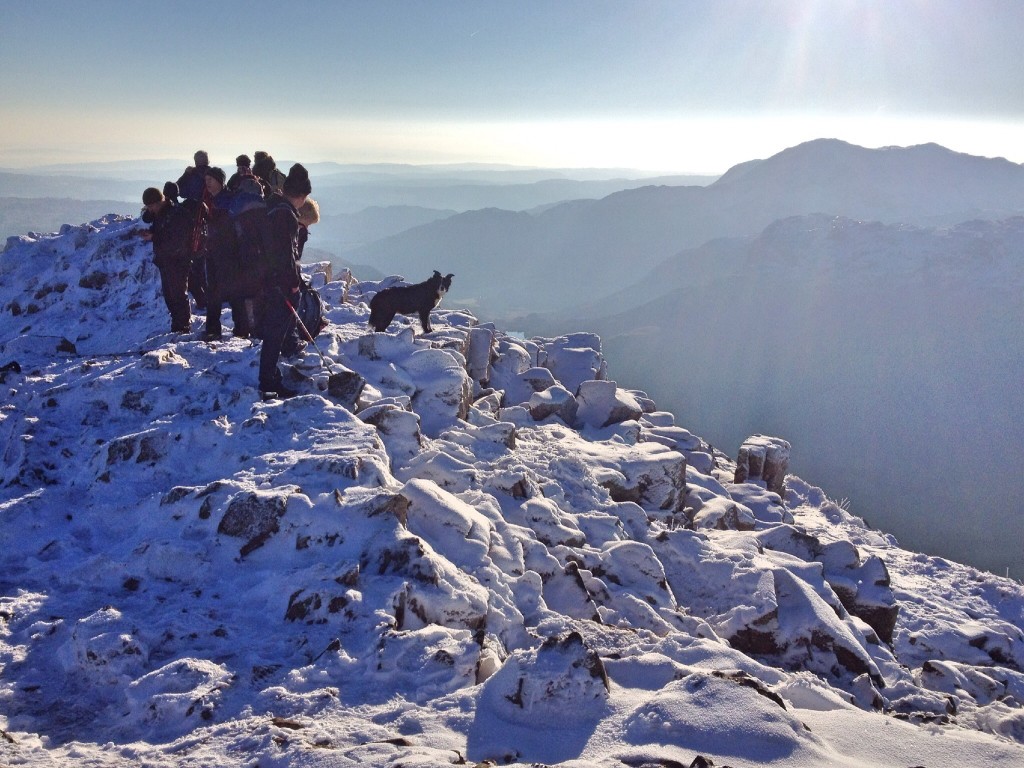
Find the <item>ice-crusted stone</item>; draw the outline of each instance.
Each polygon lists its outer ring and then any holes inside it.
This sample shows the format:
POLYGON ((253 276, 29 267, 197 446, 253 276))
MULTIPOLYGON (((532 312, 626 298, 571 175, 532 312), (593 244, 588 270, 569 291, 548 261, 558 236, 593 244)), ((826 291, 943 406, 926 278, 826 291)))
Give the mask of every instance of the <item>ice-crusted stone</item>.
MULTIPOLYGON (((484 683, 480 708, 503 721, 532 725, 546 722, 563 728, 569 723, 589 720, 595 716, 607 701, 610 687, 605 667, 597 653, 587 648, 580 633, 573 632, 564 637, 549 638, 536 650, 522 650, 514 652, 497 672, 484 683)), ((492 735, 490 750, 501 748, 501 737, 492 735)), ((475 750, 487 749, 487 744, 475 750)))
POLYGON ((554 416, 560 419, 567 425, 573 425, 576 420, 578 405, 575 397, 564 387, 560 385, 554 385, 541 392, 536 392, 531 395, 529 402, 530 415, 537 421, 541 421, 550 416, 554 416))
POLYGON ((108 606, 77 620, 71 632, 71 638, 58 650, 58 656, 66 672, 83 675, 88 680, 104 685, 118 684, 134 677, 144 669, 149 660, 149 650, 139 635, 139 631, 115 608, 108 606))
POLYGON ((333 365, 329 367, 329 376, 327 382, 327 392, 336 401, 350 410, 354 410, 362 392, 366 385, 365 379, 358 373, 342 366, 333 365))
POLYGON ((776 607, 728 637, 733 646, 757 657, 769 657, 786 667, 809 669, 827 677, 857 676, 866 673, 879 685, 884 685, 878 668, 856 634, 807 582, 786 569, 778 568, 770 572, 772 579, 770 596, 776 607))
POLYGON ((125 691, 127 702, 133 719, 146 728, 148 732, 168 738, 190 731, 213 719, 227 689, 231 686, 234 676, 224 665, 203 659, 187 658, 173 661, 132 681, 125 691))
POLYGON ((588 426, 601 428, 627 421, 640 419, 643 414, 643 410, 633 397, 626 391, 618 388, 614 381, 602 380, 587 380, 579 383, 577 399, 578 404, 577 419, 579 423, 588 426))
POLYGON ((467 358, 468 373, 473 380, 480 382, 487 382, 490 377, 490 366, 492 358, 495 333, 493 327, 477 326, 469 330, 467 358))
POLYGON ((876 555, 869 555, 863 558, 853 544, 847 541, 826 542, 792 525, 775 525, 757 533, 757 538, 765 548, 788 553, 808 562, 814 561, 821 562, 825 579, 848 611, 867 623, 885 643, 892 643, 899 607, 891 587, 888 572, 884 562, 876 555))
POLYGON ((420 451, 423 441, 420 429, 420 417, 411 410, 411 405, 407 398, 386 398, 359 412, 359 419, 376 427, 394 467, 403 465, 420 451))
POLYGON ((757 435, 746 438, 739 450, 734 483, 753 482, 764 482, 768 490, 783 495, 785 486, 785 477, 788 469, 791 447, 790 443, 780 438, 757 435))
MULTIPOLYGON (((504 377, 500 385, 504 393, 501 404, 506 407, 528 403, 535 393, 542 392, 551 387, 557 385, 554 375, 548 369, 535 366, 513 376, 504 377)), ((493 378, 491 384, 497 384, 493 378)))
POLYGON ((725 497, 717 496, 705 502, 701 502, 691 515, 690 526, 696 529, 741 530, 748 531, 753 530, 757 524, 752 511, 745 506, 725 497))
POLYGON ((596 479, 610 494, 613 500, 619 502, 635 502, 646 509, 679 512, 685 508, 687 489, 687 461, 684 455, 655 444, 639 443, 632 446, 625 446, 601 462, 601 466, 595 470, 596 479))
POLYGON ((491 523, 470 505, 428 480, 415 479, 408 482, 399 493, 408 500, 407 519, 408 529, 428 542, 437 550, 445 552, 447 557, 460 566, 470 570, 483 565, 487 554, 492 531, 491 523))
POLYGON ((571 392, 576 393, 582 382, 595 379, 600 380, 607 378, 607 367, 602 354, 600 337, 592 333, 576 333, 543 341, 540 364, 551 370, 557 380, 571 392))
POLYGON ((421 429, 429 436, 436 436, 444 429, 465 418, 472 401, 472 383, 465 369, 465 360, 452 351, 445 349, 420 349, 402 361, 401 365, 416 379, 418 387, 412 399, 413 409, 421 416, 421 429))
POLYGON ((411 347, 420 346, 423 342, 417 340, 411 327, 404 327, 396 333, 372 333, 361 336, 358 340, 358 354, 371 360, 384 359, 392 359, 409 353, 411 347))
POLYGON ((268 539, 279 531, 279 522, 287 510, 287 498, 289 491, 260 491, 244 492, 234 495, 228 503, 227 509, 218 526, 217 533, 246 540, 240 550, 240 555, 244 556, 265 544, 268 539))
POLYGON ((509 508, 506 512, 506 518, 510 522, 532 530, 539 540, 549 547, 559 545, 582 547, 585 541, 584 535, 573 519, 572 515, 562 511, 552 500, 544 498, 527 500, 518 506, 509 508))

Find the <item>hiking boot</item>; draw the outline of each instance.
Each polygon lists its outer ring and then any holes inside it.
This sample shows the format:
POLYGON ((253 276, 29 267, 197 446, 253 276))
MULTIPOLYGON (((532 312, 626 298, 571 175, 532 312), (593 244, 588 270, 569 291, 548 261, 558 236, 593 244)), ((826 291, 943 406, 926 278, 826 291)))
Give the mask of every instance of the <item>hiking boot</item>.
POLYGON ((287 343, 283 345, 281 355, 286 358, 292 358, 304 353, 307 346, 306 341, 298 340, 292 343, 287 343))
POLYGON ((299 392, 283 385, 278 385, 273 391, 261 391, 262 401, 270 401, 290 398, 298 395, 299 392))
POLYGON ((218 332, 213 332, 207 331, 202 335, 202 340, 206 342, 219 341, 223 339, 222 333, 218 332))

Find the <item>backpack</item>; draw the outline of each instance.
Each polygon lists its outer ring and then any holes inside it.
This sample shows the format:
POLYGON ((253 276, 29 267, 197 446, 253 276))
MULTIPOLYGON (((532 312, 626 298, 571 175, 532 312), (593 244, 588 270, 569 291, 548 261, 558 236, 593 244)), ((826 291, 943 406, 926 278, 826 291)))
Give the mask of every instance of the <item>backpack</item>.
POLYGON ((261 198, 264 198, 264 190, 258 179, 254 175, 241 175, 236 183, 234 191, 239 194, 250 195, 261 198))
POLYGON ((189 245, 190 254, 195 257, 205 250, 208 234, 208 209, 200 199, 186 197, 177 207, 189 216, 191 224, 191 229, 189 245))
POLYGON ((308 280, 303 279, 300 288, 300 294, 296 309, 299 318, 311 337, 315 339, 324 328, 329 324, 325 317, 325 306, 322 298, 316 289, 312 287, 308 280))
POLYGON ((274 193, 281 194, 283 191, 283 186, 287 177, 285 175, 279 168, 274 167, 269 173, 266 179, 267 184, 274 193))

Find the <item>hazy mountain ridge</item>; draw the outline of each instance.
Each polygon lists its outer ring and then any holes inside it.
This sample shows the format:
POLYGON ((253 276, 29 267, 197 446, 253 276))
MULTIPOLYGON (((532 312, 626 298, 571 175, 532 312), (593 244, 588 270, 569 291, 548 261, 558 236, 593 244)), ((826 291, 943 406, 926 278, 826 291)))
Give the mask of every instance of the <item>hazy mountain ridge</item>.
MULTIPOLYGON (((460 212, 491 208, 520 211, 577 199, 597 199, 619 190, 637 188, 652 182, 648 179, 618 179, 596 180, 550 179, 520 183, 490 180, 466 183, 466 179, 425 177, 412 183, 406 178, 378 177, 368 182, 352 182, 347 175, 316 179, 315 197, 327 208, 342 213, 354 213, 367 207, 412 206, 436 209, 453 209, 460 212)), ((687 177, 669 177, 673 181, 683 181, 687 177)))
POLYGON ((362 388, 326 397, 328 371, 313 351, 284 362, 286 375, 302 395, 264 404, 254 388, 259 347, 239 338, 211 346, 194 336, 169 335, 150 250, 134 236, 138 220, 114 218, 14 242, 0 257, 0 378, 9 402, 0 412, 3 457, 0 508, 7 544, 0 553, 0 756, 12 764, 133 766, 141 763, 438 766, 469 761, 581 768, 689 764, 699 752, 719 765, 812 768, 837 760, 863 768, 904 764, 1017 766, 1024 754, 1024 586, 961 565, 909 552, 785 470, 789 448, 779 439, 751 440, 741 461, 710 447, 642 393, 617 387, 595 335, 519 340, 444 305, 435 312, 435 333, 416 337, 405 322, 388 334, 367 333, 368 304, 379 283, 319 282, 331 324, 317 341, 332 365, 364 382, 362 388))
POLYGON ((892 223, 949 224, 980 217, 999 218, 1024 211, 1024 168, 1002 160, 970 157, 932 146, 868 150, 834 140, 821 140, 794 147, 768 160, 745 164, 707 187, 646 187, 618 192, 591 203, 556 206, 525 222, 513 241, 496 219, 497 232, 490 234, 478 221, 466 228, 457 216, 360 249, 356 259, 399 273, 418 273, 449 253, 447 272, 473 272, 471 279, 462 283, 463 294, 501 317, 579 304, 609 293, 632 275, 642 274, 678 252, 718 237, 755 235, 777 219, 817 212, 892 223), (492 271, 511 263, 578 276, 572 284, 553 280, 541 285, 488 279, 477 263, 497 254, 492 271))
MULTIPOLYGON (((309 163, 317 199, 325 216, 355 217, 335 219, 324 244, 339 252, 388 236, 437 217, 415 215, 413 209, 459 212, 493 207, 520 210, 549 206, 574 198, 598 198, 617 190, 652 183, 651 179, 708 183, 716 177, 653 177, 649 174, 611 169, 543 169, 479 166, 346 165, 335 163, 309 163)), ((138 203, 146 186, 162 187, 165 181, 177 180, 184 168, 161 161, 124 161, 115 163, 58 165, 0 173, 0 197, 39 198, 35 203, 21 203, 6 228, 0 230, 1 237, 57 228, 65 222, 90 220, 106 212, 129 213, 125 203, 138 203), (51 210, 51 198, 70 198, 90 205, 81 216, 65 205, 63 215, 51 210), (123 201, 120 206, 99 211, 95 204, 110 199, 123 201)), ((234 171, 234 157, 222 164, 228 175, 234 171)), ((292 163, 283 160, 278 166, 287 169, 292 163)))
POLYGON ((987 158, 958 153, 935 144, 868 149, 832 139, 821 139, 787 149, 770 158, 746 163, 729 170, 711 187, 736 190, 744 205, 754 206, 759 199, 777 219, 785 206, 794 208, 788 215, 820 212, 888 223, 951 224, 974 218, 1000 218, 1024 211, 1024 167, 1001 158, 987 158))
POLYGON ((316 239, 327 249, 340 256, 357 247, 427 223, 455 215, 455 210, 442 210, 411 206, 372 206, 350 214, 322 214, 315 233, 316 239))
MULTIPOLYGON (((16 173, 0 172, 0 197, 19 198, 25 199, 32 198, 70 199, 83 201, 118 200, 123 202, 138 201, 141 208, 141 192, 148 186, 162 187, 163 180, 110 179, 63 175, 48 176, 16 173)), ((172 180, 179 178, 174 176, 172 180)))
POLYGON ((89 221, 110 213, 122 215, 131 215, 137 212, 140 206, 133 203, 117 200, 77 200, 71 199, 0 197, 0 233, 8 233, 8 236, 27 233, 31 231, 48 233, 57 231, 69 221, 89 221))

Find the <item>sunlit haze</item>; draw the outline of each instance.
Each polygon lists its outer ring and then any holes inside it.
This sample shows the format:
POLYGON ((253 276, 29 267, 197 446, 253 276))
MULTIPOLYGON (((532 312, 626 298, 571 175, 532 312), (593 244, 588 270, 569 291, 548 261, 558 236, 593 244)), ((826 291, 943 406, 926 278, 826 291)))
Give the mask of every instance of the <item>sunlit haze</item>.
POLYGON ((0 15, 0 166, 135 159, 187 158, 200 146, 225 165, 239 152, 265 148, 279 157, 310 161, 436 163, 476 162, 559 167, 620 167, 712 174, 813 138, 832 137, 869 147, 936 142, 957 151, 1024 161, 1024 78, 1019 42, 1024 29, 1024 4, 997 0, 913 2, 806 0, 773 3, 721 2, 354 2, 283 4, 278 2, 74 3, 47 1, 5 5, 0 15))

